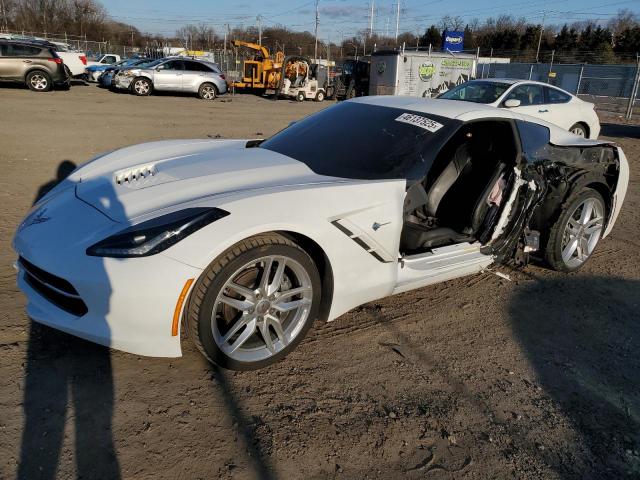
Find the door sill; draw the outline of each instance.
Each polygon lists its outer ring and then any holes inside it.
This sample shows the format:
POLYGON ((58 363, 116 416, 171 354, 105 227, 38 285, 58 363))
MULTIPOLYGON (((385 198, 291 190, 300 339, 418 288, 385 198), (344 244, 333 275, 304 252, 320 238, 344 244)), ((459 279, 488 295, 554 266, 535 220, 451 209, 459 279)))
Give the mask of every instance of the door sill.
POLYGON ((458 244, 437 248, 429 252, 403 257, 402 261, 398 263, 398 282, 392 294, 400 293, 440 282, 477 273, 490 265, 494 261, 493 257, 480 252, 481 244, 477 242, 471 243, 466 242, 458 244))

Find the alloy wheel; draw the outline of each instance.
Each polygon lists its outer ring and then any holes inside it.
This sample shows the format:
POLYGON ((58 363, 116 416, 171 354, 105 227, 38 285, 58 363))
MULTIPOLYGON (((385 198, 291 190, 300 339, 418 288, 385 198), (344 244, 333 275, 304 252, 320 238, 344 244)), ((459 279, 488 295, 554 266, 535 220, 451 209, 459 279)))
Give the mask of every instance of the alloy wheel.
POLYGON ((572 133, 576 135, 581 137, 585 137, 586 135, 584 130, 583 127, 579 126, 575 126, 569 131, 572 133))
POLYGON ((576 268, 583 264, 592 254, 601 236, 604 224, 604 207, 600 200, 596 198, 587 198, 575 208, 570 216, 563 233, 562 248, 562 258, 565 264, 571 268, 576 268))
POLYGON ((135 82, 134 88, 137 93, 141 95, 147 94, 149 91, 149 87, 150 89, 148 82, 143 80, 139 80, 135 82))
POLYGON ((212 100, 216 98, 216 95, 215 90, 213 86, 204 86, 202 89, 202 98, 206 100, 212 100))
POLYGON ((244 362, 254 362, 264 360, 277 354, 288 346, 303 329, 311 310, 313 291, 310 276, 304 267, 292 258, 280 256, 266 256, 246 264, 234 272, 228 279, 218 294, 211 315, 211 327, 214 340, 221 351, 234 360, 244 362))
POLYGON ((35 74, 30 77, 30 82, 33 88, 37 90, 46 90, 48 86, 48 82, 47 80, 43 75, 39 74, 35 74))

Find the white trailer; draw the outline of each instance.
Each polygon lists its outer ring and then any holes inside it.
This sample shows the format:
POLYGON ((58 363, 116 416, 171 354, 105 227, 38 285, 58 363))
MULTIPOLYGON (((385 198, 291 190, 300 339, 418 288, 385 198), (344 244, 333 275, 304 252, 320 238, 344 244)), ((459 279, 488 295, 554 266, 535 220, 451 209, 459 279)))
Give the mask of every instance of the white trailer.
POLYGON ((475 77, 476 59, 475 55, 429 52, 404 50, 406 51, 386 51, 374 52, 371 57, 369 95, 405 95, 419 97, 434 97, 443 92, 470 79, 475 77))

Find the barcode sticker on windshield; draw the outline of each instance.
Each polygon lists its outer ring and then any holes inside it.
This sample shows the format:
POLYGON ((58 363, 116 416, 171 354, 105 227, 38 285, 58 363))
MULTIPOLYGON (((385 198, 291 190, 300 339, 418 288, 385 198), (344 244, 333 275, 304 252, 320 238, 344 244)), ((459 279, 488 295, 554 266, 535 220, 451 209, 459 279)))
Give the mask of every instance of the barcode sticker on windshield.
POLYGON ((433 133, 439 130, 443 125, 435 121, 428 118, 413 114, 407 113, 402 114, 394 120, 408 124, 419 127, 433 133))

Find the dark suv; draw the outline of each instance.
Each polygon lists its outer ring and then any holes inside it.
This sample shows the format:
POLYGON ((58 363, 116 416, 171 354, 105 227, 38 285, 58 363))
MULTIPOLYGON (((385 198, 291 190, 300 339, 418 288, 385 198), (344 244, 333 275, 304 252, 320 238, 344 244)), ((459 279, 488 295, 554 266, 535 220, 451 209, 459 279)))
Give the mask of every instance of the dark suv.
POLYGON ((0 81, 24 82, 31 90, 39 92, 49 91, 55 84, 68 86, 68 76, 65 70, 62 59, 58 56, 54 48, 48 45, 21 41, 0 39, 0 81))

